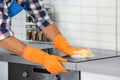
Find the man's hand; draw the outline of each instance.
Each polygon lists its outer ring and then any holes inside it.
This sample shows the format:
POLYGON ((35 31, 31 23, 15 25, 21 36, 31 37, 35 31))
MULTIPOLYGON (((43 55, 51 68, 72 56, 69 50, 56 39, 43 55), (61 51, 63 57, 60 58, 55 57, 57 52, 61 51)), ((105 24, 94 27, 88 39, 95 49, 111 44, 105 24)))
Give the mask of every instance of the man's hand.
POLYGON ((50 55, 39 49, 28 46, 27 46, 24 51, 23 53, 23 57, 28 60, 32 62, 38 63, 43 65, 50 73, 55 74, 61 72, 67 72, 67 70, 62 66, 60 62, 65 62, 68 60, 54 55, 50 55))
POLYGON ((78 58, 91 57, 93 56, 92 52, 87 48, 77 48, 70 46, 66 39, 61 35, 58 34, 54 39, 53 41, 53 45, 59 50, 68 55, 74 58, 78 58))
POLYGON ((55 74, 61 72, 67 72, 67 70, 59 63, 62 62, 66 62, 67 60, 63 58, 57 56, 51 55, 49 55, 44 61, 43 65, 47 70, 53 74, 55 74))

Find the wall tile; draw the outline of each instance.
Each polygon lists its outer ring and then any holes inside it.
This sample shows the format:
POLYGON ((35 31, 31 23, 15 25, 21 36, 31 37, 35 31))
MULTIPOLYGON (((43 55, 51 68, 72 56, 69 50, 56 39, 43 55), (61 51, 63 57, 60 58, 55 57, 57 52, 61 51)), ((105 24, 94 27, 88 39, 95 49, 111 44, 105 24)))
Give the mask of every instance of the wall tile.
POLYGON ((66 17, 66 21, 69 22, 82 22, 80 21, 81 17, 80 15, 71 15, 67 14, 66 17))
POLYGON ((99 0, 99 7, 114 7, 115 9, 116 5, 116 0, 99 0))
POLYGON ((65 14, 58 14, 56 13, 55 17, 55 21, 60 21, 58 22, 62 21, 62 22, 66 21, 66 17, 65 14))
POLYGON ((99 35, 98 33, 99 41, 101 41, 112 42, 116 42, 116 35, 112 34, 108 34, 100 33, 99 35))
POLYGON ((98 32, 98 25, 96 24, 82 24, 82 31, 85 32, 98 32))
POLYGON ((70 31, 70 30, 66 32, 67 34, 66 33, 67 37, 67 38, 78 39, 78 40, 82 38, 82 35, 80 31, 70 31))
POLYGON ((117 8, 120 8, 120 0, 117 0, 117 8))
POLYGON ((111 16, 115 17, 116 15, 116 8, 99 8, 99 10, 97 11, 99 11, 98 15, 103 16, 110 16, 113 17, 111 16))
POLYGON ((67 40, 72 46, 81 47, 82 46, 81 41, 82 40, 74 39, 67 39, 67 40))
POLYGON ((80 10, 81 15, 84 15, 82 16, 86 15, 91 16, 95 16, 96 15, 97 16, 98 15, 98 11, 97 7, 81 7, 81 12, 80 10))
POLYGON ((61 22, 56 22, 56 24, 59 29, 66 30, 66 24, 67 23, 63 22, 59 21, 61 22))
POLYGON ((98 0, 81 0, 81 6, 88 6, 91 7, 89 6, 93 7, 97 7, 98 5, 98 0))
POLYGON ((116 30, 116 26, 114 25, 99 25, 99 30, 97 31, 101 33, 105 33, 114 34, 115 36, 116 30))
POLYGON ((118 16, 117 19, 117 24, 119 28, 120 25, 120 16, 118 16))
POLYGON ((55 16, 58 12, 58 14, 64 14, 65 12, 65 7, 63 6, 55 6, 54 4, 55 9, 56 7, 55 12, 55 16))
MULTIPOLYGON (((120 52, 120 26, 118 26, 118 29, 117 36, 118 34, 117 39, 117 44, 118 46, 117 47, 120 52)), ((120 54, 119 53, 119 55, 120 55, 120 54)))
POLYGON ((84 23, 89 24, 97 24, 98 23, 98 19, 97 21, 98 17, 96 16, 82 16, 82 23, 86 24, 84 23))
POLYGON ((65 5, 65 0, 52 0, 51 3, 51 4, 59 6, 64 5, 65 5))
POLYGON ((116 46, 115 43, 107 42, 99 42, 98 45, 99 43, 99 47, 98 48, 102 49, 115 50, 116 50, 116 46))
POLYGON ((92 41, 90 40, 97 41, 98 39, 98 34, 93 32, 83 32, 82 34, 82 38, 83 40, 87 40, 90 41, 88 40, 92 41))
POLYGON ((106 24, 115 25, 116 23, 116 18, 114 17, 108 17, 104 16, 103 18, 103 16, 99 16, 98 21, 99 19, 98 23, 99 21, 99 24, 106 24))
POLYGON ((66 14, 70 14, 77 15, 78 13, 78 16, 81 12, 80 11, 80 7, 78 6, 73 7, 75 6, 73 6, 69 6, 71 7, 66 7, 66 14))
POLYGON ((96 48, 100 48, 98 46, 98 42, 96 41, 84 40, 82 41, 82 45, 83 47, 96 48))
MULTIPOLYGON (((120 44, 118 44, 118 51, 120 51, 120 44)), ((119 53, 119 55, 120 55, 120 54, 119 53)))
POLYGON ((82 30, 82 25, 80 23, 74 22, 70 22, 72 23, 66 23, 66 28, 69 32, 69 30, 73 31, 77 31, 81 32, 82 30))
POLYGON ((80 1, 82 0, 65 0, 65 5, 68 6, 80 6, 80 1))

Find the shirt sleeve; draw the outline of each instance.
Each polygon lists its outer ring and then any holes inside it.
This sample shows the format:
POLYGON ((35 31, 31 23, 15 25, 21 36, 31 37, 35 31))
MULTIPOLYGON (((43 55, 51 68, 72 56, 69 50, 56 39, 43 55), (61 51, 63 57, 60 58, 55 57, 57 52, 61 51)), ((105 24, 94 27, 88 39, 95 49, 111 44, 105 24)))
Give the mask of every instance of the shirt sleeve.
POLYGON ((8 11, 6 3, 8 3, 4 1, 4 3, 0 2, 0 40, 1 40, 10 36, 13 36, 13 31, 11 29, 11 20, 9 16, 8 17, 8 12, 6 11, 8 11), (6 6, 6 7, 5 8, 5 6, 6 6))
POLYGON ((46 11, 46 9, 44 9, 43 5, 43 1, 41 0, 32 0, 28 3, 28 7, 26 9, 30 15, 31 17, 32 15, 32 17, 36 23, 39 28, 42 29, 55 22, 48 16, 48 15, 46 11))

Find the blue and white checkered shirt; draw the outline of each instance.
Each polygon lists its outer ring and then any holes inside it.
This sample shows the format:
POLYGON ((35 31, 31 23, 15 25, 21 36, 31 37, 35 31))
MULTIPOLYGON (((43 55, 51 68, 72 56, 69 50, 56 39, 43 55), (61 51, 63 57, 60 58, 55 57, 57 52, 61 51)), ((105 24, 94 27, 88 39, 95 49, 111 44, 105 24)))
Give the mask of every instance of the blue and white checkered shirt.
MULTIPOLYGON (((43 29, 43 28, 48 26, 50 24, 54 23, 54 22, 48 15, 46 11, 43 7, 43 0, 29 0, 28 5, 28 6, 25 10, 31 15, 29 16, 33 16, 32 17, 37 24, 39 28, 43 29)), ((0 0, 0 40, 1 40, 10 36, 13 36, 13 31, 11 29, 11 19, 8 15, 8 8, 10 5, 12 1, 13 0, 0 0)), ((22 5, 20 6, 24 5, 25 0, 17 0, 17 4, 22 5)))

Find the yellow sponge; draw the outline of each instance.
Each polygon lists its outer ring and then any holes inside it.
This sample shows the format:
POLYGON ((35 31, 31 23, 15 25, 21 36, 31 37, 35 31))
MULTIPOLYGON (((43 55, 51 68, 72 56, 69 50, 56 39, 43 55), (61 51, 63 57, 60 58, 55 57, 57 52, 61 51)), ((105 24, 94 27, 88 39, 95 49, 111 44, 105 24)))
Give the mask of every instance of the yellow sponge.
POLYGON ((82 49, 84 50, 74 51, 74 55, 70 56, 73 58, 89 58, 94 56, 92 52, 88 49, 89 50, 82 49))

